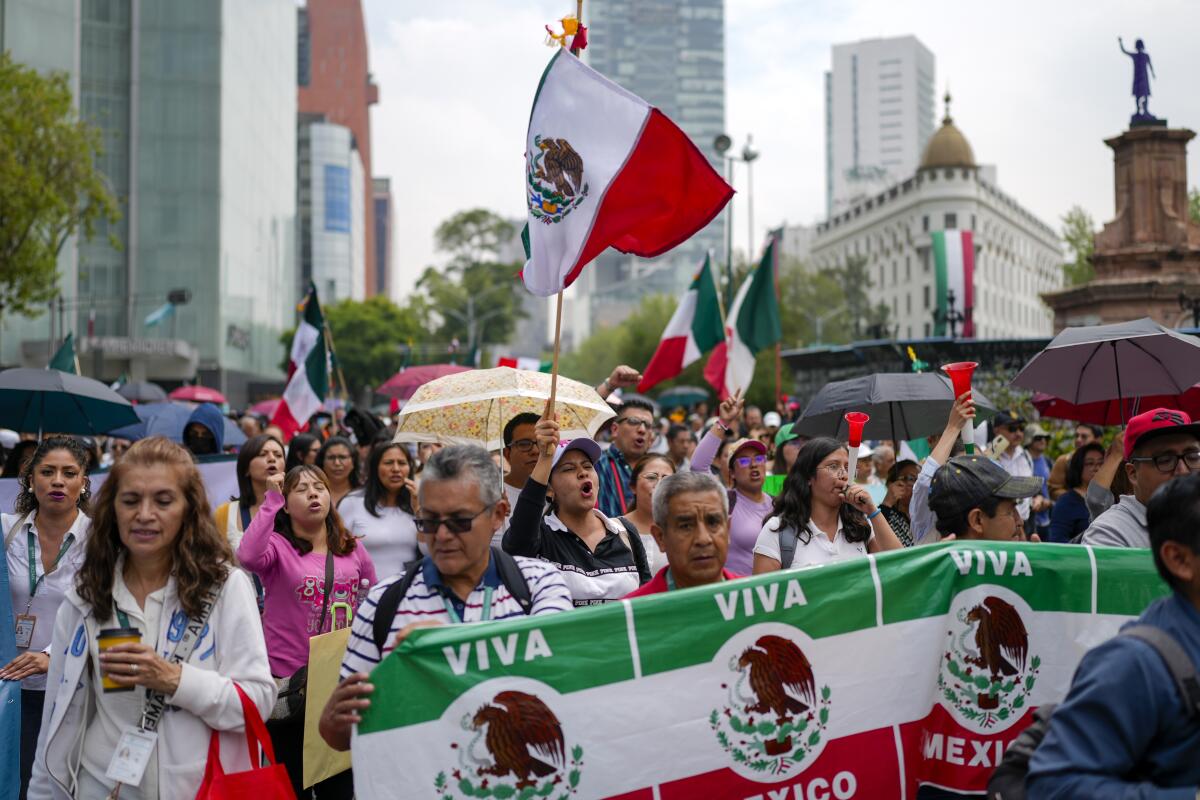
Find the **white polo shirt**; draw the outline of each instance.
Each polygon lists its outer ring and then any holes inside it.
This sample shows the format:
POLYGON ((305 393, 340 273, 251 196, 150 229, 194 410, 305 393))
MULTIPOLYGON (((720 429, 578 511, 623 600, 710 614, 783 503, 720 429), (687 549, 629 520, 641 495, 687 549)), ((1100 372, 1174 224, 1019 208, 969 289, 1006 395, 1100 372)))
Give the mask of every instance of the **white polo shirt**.
MULTIPOLYGON (((829 563, 867 555, 868 542, 850 542, 844 537, 842 523, 839 516, 837 529, 833 541, 810 520, 807 527, 809 540, 806 544, 803 537, 798 538, 791 569, 820 564, 829 563)), ((779 535, 780 519, 776 516, 771 516, 764 524, 756 541, 753 552, 781 562, 779 535)))

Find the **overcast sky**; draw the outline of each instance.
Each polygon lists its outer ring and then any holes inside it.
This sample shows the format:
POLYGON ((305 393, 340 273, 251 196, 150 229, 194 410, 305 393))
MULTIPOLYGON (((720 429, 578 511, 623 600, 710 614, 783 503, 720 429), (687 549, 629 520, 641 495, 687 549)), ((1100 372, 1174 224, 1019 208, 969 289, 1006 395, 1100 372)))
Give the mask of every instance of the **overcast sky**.
MULTIPOLYGON (((955 122, 969 139, 979 162, 997 165, 999 186, 1053 227, 1072 204, 1084 205, 1100 225, 1113 214, 1111 151, 1101 141, 1122 132, 1133 109, 1130 60, 1119 52, 1116 37, 1143 38, 1158 76, 1149 109, 1176 127, 1200 127, 1200 96, 1193 81, 1200 67, 1195 37, 1200 28, 1200 5, 1193 0, 1090 0, 1083 2, 1008 0, 1004 3, 871 0, 726 0, 726 124, 739 149, 749 132, 762 155, 754 170, 756 239, 780 223, 814 223, 824 212, 823 72, 829 68, 831 44, 913 33, 935 54, 938 97, 950 83, 955 122)), ((575 8, 572 0, 453 0, 441 3, 410 0, 365 0, 371 65, 382 99, 372 111, 374 174, 391 177, 396 206, 394 239, 397 297, 404 296, 424 266, 441 262, 432 245, 435 225, 458 210, 481 206, 511 217, 523 217, 523 149, 529 110, 538 77, 554 51, 543 45, 543 25, 575 8)), ((1200 184, 1200 156, 1194 143, 1189 164, 1190 185, 1200 184)), ((744 178, 738 178, 735 214, 744 222, 744 178)), ((735 221, 736 247, 745 249, 748 231, 735 221)))

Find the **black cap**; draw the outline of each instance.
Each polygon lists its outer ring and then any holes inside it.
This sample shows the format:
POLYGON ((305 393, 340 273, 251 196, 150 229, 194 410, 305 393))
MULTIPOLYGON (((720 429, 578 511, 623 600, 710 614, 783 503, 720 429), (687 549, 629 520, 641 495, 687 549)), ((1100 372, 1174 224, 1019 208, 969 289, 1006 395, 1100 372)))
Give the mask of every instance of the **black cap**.
POLYGON ((937 470, 930 484, 929 507, 939 519, 949 519, 978 506, 988 497, 994 497, 1017 500, 1040 494, 1042 487, 1042 479, 1038 477, 1013 477, 998 464, 983 456, 959 456, 952 459, 937 470))
POLYGON ((1025 424, 1026 420, 1014 412, 1010 411, 999 411, 992 419, 993 427, 1002 427, 1016 424, 1021 425, 1025 424))

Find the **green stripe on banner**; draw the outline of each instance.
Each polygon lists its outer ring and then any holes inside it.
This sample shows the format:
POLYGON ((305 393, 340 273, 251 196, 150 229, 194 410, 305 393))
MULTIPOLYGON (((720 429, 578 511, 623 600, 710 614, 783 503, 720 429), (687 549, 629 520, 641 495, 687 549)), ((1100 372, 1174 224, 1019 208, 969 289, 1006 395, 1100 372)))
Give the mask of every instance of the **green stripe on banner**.
POLYGON ((1156 572, 1147 573, 1146 564, 1148 560, 1152 563, 1152 557, 1147 550, 1099 547, 1089 549, 1094 553, 1097 564, 1097 612, 1103 614, 1137 615, 1151 602, 1166 593, 1165 586, 1156 572))
POLYGON ((934 336, 945 336, 947 329, 946 321, 949 310, 947 297, 949 285, 948 269, 946 249, 945 231, 933 231, 931 235, 932 252, 935 263, 936 289, 936 307, 939 314, 935 320, 934 331, 934 336))

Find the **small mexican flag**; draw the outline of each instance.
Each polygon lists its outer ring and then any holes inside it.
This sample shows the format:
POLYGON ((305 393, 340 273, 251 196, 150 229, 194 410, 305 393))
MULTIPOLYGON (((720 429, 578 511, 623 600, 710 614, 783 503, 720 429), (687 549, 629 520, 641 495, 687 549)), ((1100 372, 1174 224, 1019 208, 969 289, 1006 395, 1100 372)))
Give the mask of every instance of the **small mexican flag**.
POLYGON ((724 340, 724 332, 710 257, 706 256, 703 267, 695 276, 665 329, 659 344, 643 374, 643 378, 638 387, 638 392, 644 392, 655 385, 678 375, 687 367, 724 340))
POLYGON ((733 191, 689 138, 663 113, 582 63, 578 58, 560 48, 545 69, 535 97, 527 134, 525 195, 528 212, 528 248, 530 256, 522 272, 526 287, 535 295, 550 296, 573 283, 585 266, 608 247, 639 256, 653 257, 669 251, 709 223, 731 198, 733 191))
POLYGON ((951 310, 949 296, 953 291, 954 307, 966 316, 962 329, 962 338, 974 338, 973 321, 967 311, 974 307, 974 286, 973 282, 974 258, 973 233, 969 231, 954 230, 934 231, 931 236, 936 269, 937 305, 938 316, 934 331, 934 336, 945 336, 947 332, 947 315, 951 310))
POLYGON ((68 333, 62 344, 48 364, 48 368, 74 374, 80 374, 79 366, 72 333, 68 333))
POLYGON ((270 422, 283 430, 285 439, 289 439, 298 431, 305 426, 312 415, 320 410, 328 392, 329 380, 328 376, 329 364, 324 336, 324 320, 319 303, 315 285, 311 285, 302 304, 303 316, 293 338, 289 364, 289 380, 281 400, 270 422))
POLYGON ((520 357, 499 357, 496 362, 496 367, 510 367, 516 369, 547 373, 551 372, 552 362, 548 361, 542 361, 536 358, 520 357))
POLYGON ((743 393, 747 391, 753 377, 756 354, 782 339, 781 321, 774 283, 778 240, 772 236, 760 263, 741 285, 731 305, 726 322, 725 340, 716 346, 705 368, 705 378, 716 390, 722 400, 740 389, 743 393))

